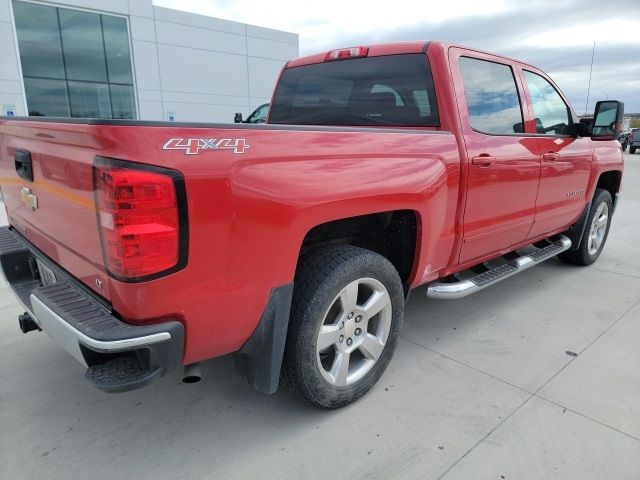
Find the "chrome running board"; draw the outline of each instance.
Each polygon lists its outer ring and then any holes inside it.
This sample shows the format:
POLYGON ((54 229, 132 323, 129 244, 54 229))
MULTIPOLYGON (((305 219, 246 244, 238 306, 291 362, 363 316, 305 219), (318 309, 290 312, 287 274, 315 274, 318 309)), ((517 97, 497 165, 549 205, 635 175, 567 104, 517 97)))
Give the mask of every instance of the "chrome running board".
POLYGON ((567 236, 559 235, 547 245, 537 248, 532 246, 526 248, 536 248, 532 251, 518 256, 500 265, 487 269, 483 272, 469 277, 450 282, 439 281, 429 284, 427 291, 427 297, 435 299, 456 299, 463 298, 523 271, 543 261, 553 257, 569 249, 573 243, 567 236))

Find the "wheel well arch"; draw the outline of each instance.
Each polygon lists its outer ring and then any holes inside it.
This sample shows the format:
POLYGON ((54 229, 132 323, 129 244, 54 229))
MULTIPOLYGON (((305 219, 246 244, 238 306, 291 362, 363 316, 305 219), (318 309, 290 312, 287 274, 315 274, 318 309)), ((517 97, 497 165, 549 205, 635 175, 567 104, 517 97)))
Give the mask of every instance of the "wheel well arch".
POLYGON ((347 244, 371 250, 383 256, 392 263, 398 272, 401 280, 406 289, 412 274, 417 251, 418 223, 417 213, 412 210, 394 210, 339 219, 320 224, 310 229, 304 237, 299 254, 298 261, 309 251, 321 245, 336 244, 347 244))
POLYGON ((599 177, 595 188, 606 189, 611 195, 613 201, 615 206, 616 196, 619 191, 622 177, 622 172, 618 170, 604 171, 599 177))

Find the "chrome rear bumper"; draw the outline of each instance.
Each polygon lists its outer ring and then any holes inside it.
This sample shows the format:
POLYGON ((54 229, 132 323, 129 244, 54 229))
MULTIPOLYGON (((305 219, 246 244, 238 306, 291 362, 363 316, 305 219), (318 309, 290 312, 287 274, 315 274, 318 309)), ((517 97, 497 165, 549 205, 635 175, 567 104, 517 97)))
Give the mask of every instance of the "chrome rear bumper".
POLYGON ((184 327, 179 321, 172 321, 140 326, 127 324, 116 317, 105 302, 98 298, 79 282, 59 267, 9 227, 1 227, 0 232, 0 261, 2 273, 19 301, 27 311, 33 321, 59 345, 88 369, 86 377, 99 388, 110 391, 123 391, 135 389, 170 370, 181 365, 184 340, 184 327), (55 283, 46 286, 42 285, 38 269, 40 263, 55 276, 55 283), (127 372, 119 372, 114 368, 105 368, 109 362, 126 357, 127 372), (103 371, 99 383, 93 380, 97 377, 91 371, 99 368, 103 371), (132 364, 147 375, 132 375, 132 364), (105 370, 119 377, 112 376, 105 381, 105 370))

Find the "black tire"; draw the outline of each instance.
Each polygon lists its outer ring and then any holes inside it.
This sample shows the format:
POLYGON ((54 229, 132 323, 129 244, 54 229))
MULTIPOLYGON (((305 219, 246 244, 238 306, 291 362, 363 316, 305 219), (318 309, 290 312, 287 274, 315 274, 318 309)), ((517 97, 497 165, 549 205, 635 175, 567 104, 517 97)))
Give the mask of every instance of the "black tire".
POLYGON ((564 262, 582 266, 586 266, 595 262, 601 254, 607 239, 610 227, 613 210, 613 206, 611 194, 607 190, 601 189, 596 189, 590 211, 589 211, 583 236, 577 250, 571 251, 565 251, 557 256, 564 262), (590 252, 589 239, 592 227, 594 223, 594 218, 600 207, 604 202, 608 210, 607 214, 606 227, 600 244, 596 252, 590 252))
MULTIPOLYGON (((346 406, 358 399, 370 390, 379 379, 388 365, 396 347, 404 316, 404 296, 402 284, 396 269, 387 259, 371 251, 356 247, 343 245, 320 247, 306 254, 301 260, 296 273, 293 301, 282 369, 282 380, 294 394, 323 409, 334 409, 346 406), (332 314, 340 293, 354 282, 373 279, 383 285, 390 301, 384 311, 387 324, 390 320, 386 342, 370 369, 361 378, 346 386, 337 386, 330 383, 321 372, 320 356, 328 354, 316 352, 316 347, 321 326, 350 325, 358 319, 348 320, 342 306, 332 314), (336 323, 328 324, 327 319, 337 318, 336 323)), ((359 335, 368 336, 370 325, 379 320, 373 315, 370 322, 365 318, 360 325, 364 327, 359 335)), ((350 337, 346 340, 353 342, 355 355, 361 355, 355 343, 364 337, 353 337, 355 342, 350 337)), ((341 346, 332 345, 327 348, 337 356, 339 348, 345 348, 341 340, 341 346)), ((358 297, 357 308, 362 305, 358 297)), ((353 362, 354 368, 362 364, 353 362)), ((358 283, 357 291, 362 292, 358 283)), ((360 362, 367 360, 363 356, 360 362)))
POLYGON ((638 148, 634 146, 630 146, 629 149, 629 153, 631 154, 635 154, 636 148, 638 148))

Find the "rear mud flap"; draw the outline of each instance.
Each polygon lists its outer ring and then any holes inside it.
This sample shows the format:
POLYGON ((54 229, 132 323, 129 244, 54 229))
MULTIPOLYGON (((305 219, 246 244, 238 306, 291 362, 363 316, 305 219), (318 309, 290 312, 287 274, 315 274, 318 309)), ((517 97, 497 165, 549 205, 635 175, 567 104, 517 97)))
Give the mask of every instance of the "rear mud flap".
POLYGON ((240 350, 233 354, 235 369, 244 379, 258 391, 269 394, 274 393, 278 388, 280 372, 287 332, 293 291, 293 284, 288 284, 272 290, 267 306, 258 325, 251 336, 240 350))

